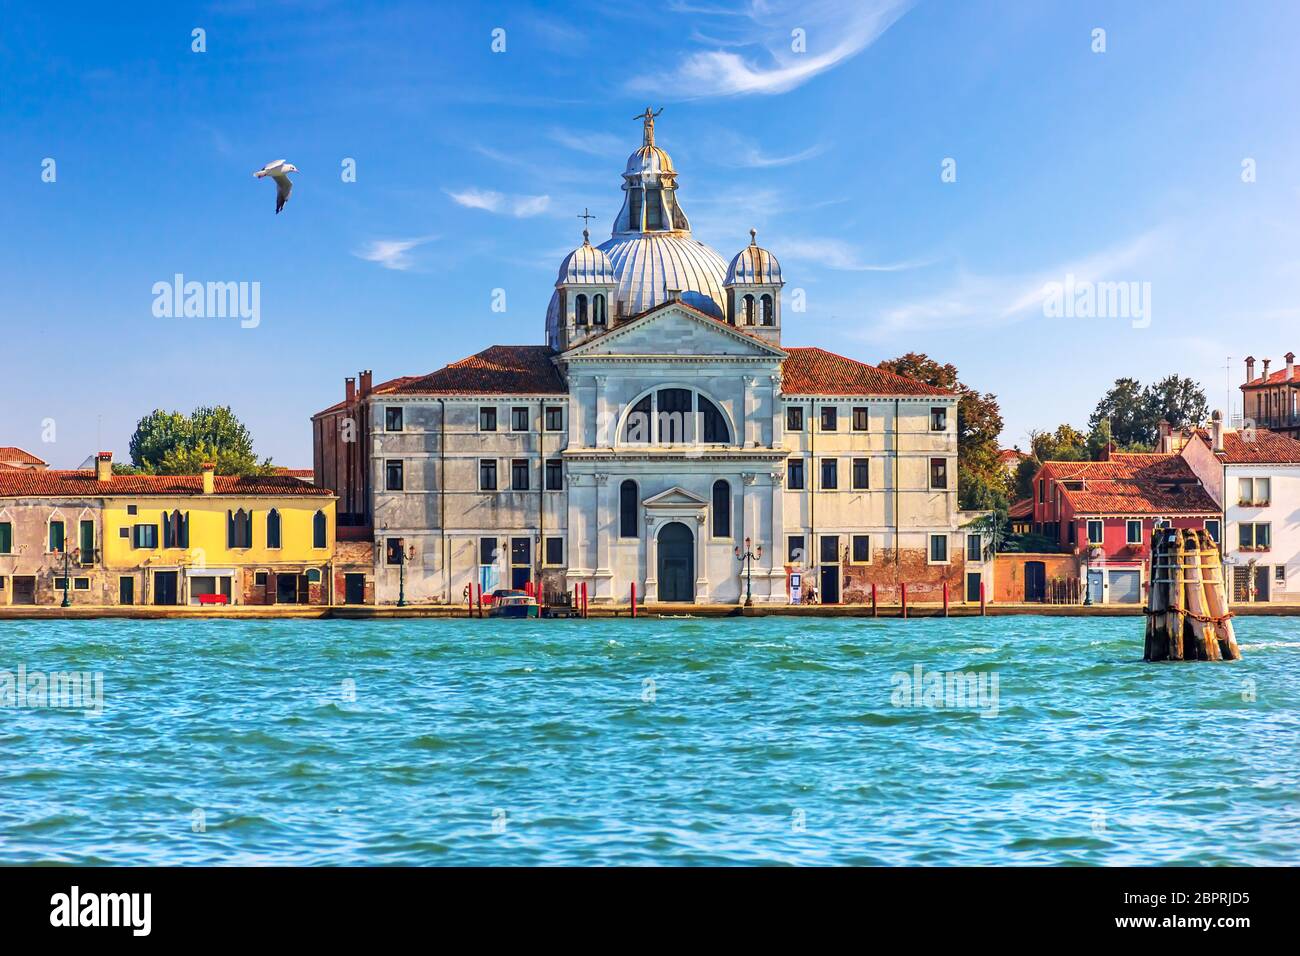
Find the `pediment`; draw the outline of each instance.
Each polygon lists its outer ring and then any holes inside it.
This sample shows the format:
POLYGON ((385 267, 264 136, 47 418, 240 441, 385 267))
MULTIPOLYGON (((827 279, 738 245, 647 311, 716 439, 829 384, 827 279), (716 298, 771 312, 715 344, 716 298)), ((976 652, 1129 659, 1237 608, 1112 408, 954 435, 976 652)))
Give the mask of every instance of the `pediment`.
POLYGON ((588 340, 562 353, 561 359, 613 356, 728 356, 784 359, 787 353, 775 346, 749 335, 680 303, 667 303, 597 337, 588 340))
POLYGON ((643 503, 646 508, 702 508, 707 506, 707 500, 679 486, 675 486, 646 499, 643 503))

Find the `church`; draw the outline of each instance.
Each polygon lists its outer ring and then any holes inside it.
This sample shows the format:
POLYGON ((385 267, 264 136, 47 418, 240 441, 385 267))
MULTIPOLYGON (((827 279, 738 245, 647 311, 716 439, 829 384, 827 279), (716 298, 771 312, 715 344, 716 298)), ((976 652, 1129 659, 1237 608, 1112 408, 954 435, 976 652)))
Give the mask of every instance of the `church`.
POLYGON ((496 345, 435 371, 374 383, 370 370, 345 381, 344 399, 313 416, 315 481, 338 494, 338 539, 373 543, 376 602, 459 603, 471 583, 485 590, 532 585, 548 597, 585 586, 591 603, 627 604, 633 592, 649 603, 835 603, 896 600, 904 585, 911 600, 979 600, 980 585, 992 586, 986 544, 957 505, 957 395, 821 349, 783 345, 785 276, 776 255, 758 244, 756 233, 729 260, 693 236, 671 156, 656 142, 655 113, 645 110, 642 137, 621 175, 621 204, 609 240, 593 246, 588 236, 560 263, 540 345, 496 345))

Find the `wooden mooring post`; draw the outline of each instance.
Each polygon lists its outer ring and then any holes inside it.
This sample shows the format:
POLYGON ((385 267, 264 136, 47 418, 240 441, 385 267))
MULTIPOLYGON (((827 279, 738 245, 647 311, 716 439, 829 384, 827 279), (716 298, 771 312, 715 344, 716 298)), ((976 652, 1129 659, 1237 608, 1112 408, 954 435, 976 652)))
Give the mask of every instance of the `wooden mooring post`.
POLYGON ((1241 655, 1235 636, 1228 604, 1218 546, 1206 530, 1160 528, 1153 533, 1149 577, 1144 661, 1238 660, 1241 655))

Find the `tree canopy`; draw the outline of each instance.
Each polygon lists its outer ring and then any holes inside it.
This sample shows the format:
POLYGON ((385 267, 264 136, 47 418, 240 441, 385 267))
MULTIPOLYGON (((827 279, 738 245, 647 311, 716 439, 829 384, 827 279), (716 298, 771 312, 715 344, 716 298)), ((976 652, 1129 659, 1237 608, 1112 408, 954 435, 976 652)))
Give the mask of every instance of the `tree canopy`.
POLYGON ((252 435, 229 406, 198 407, 188 416, 176 411, 155 410, 140 420, 130 441, 129 450, 133 466, 144 474, 196 474, 206 461, 215 461, 218 473, 228 475, 248 475, 267 474, 272 468, 270 459, 259 461, 254 452, 252 435))

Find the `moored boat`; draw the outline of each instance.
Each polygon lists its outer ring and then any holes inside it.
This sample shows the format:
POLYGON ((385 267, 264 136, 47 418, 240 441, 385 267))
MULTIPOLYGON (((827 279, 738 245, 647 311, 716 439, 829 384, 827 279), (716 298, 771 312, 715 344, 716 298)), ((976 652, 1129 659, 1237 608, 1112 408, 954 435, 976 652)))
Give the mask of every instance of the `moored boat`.
POLYGON ((488 612, 489 618, 539 618, 540 610, 538 603, 534 597, 522 591, 504 591, 495 595, 492 605, 488 612))

